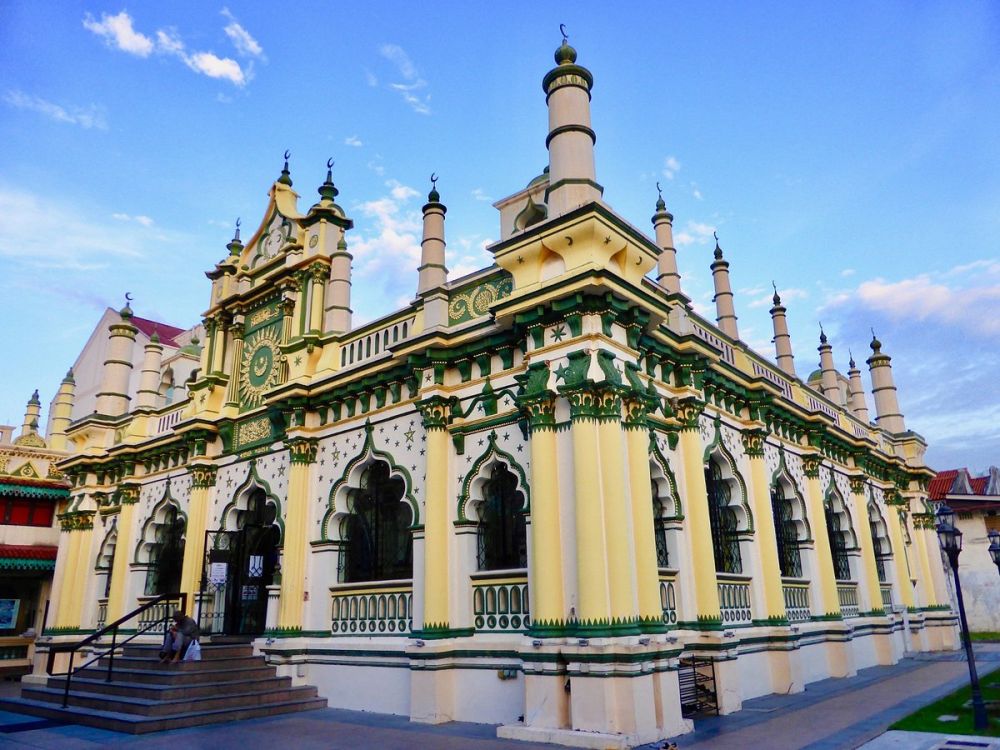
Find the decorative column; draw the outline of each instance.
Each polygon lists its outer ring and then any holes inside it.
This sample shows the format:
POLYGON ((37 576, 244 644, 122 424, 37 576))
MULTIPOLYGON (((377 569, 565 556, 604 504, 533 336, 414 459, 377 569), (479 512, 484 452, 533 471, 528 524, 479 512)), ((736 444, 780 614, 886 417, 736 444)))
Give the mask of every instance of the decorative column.
MULTIPOLYGON (((607 555, 608 589, 612 632, 622 635, 638 633, 638 605, 636 595, 636 560, 633 546, 634 536, 631 495, 623 491, 626 487, 625 443, 622 427, 622 399, 618 393, 609 389, 597 394, 595 419, 597 430, 599 453, 591 459, 600 469, 601 506, 603 510, 605 546, 607 555)), ((648 480, 642 489, 647 492, 650 485, 648 480)))
POLYGON ((893 495, 886 494, 886 502, 887 506, 886 519, 893 545, 893 566, 902 604, 906 607, 911 607, 915 605, 914 600, 913 587, 909 570, 904 536, 902 532, 900 514, 907 511, 907 504, 905 499, 897 493, 893 495))
POLYGON ((215 328, 215 337, 216 341, 213 355, 212 372, 216 374, 223 374, 227 348, 227 322, 226 317, 221 314, 217 316, 215 328))
POLYGON ((794 359, 787 322, 786 309, 782 304, 775 285, 774 287, 773 306, 770 311, 772 322, 777 363, 780 369, 790 376, 795 377, 794 359))
POLYGON ((651 220, 654 227, 656 242, 661 251, 659 256, 656 281, 660 284, 671 294, 680 293, 680 278, 677 267, 676 252, 673 241, 672 228, 673 215, 667 210, 657 183, 659 197, 656 204, 656 211, 651 220))
POLYGON ((94 515, 94 511, 72 511, 59 515, 61 531, 70 535, 67 557, 67 565, 63 570, 59 604, 55 624, 55 629, 76 630, 80 628, 87 578, 92 567, 88 560, 94 515))
POLYGON ((695 589, 696 614, 699 625, 721 627, 721 615, 706 484, 705 479, 704 448, 699 431, 699 419, 705 404, 693 396, 677 401, 674 408, 676 418, 681 424, 678 445, 684 469, 684 497, 686 504, 685 520, 693 565, 691 575, 695 589))
POLYGON ((817 454, 809 454, 802 457, 807 489, 807 506, 809 519, 812 530, 818 569, 815 576, 822 612, 825 617, 840 619, 840 606, 823 501, 823 494, 819 478, 819 472, 823 457, 817 454))
POLYGON ((106 416, 119 416, 125 414, 128 410, 130 398, 128 394, 131 375, 133 367, 132 360, 132 352, 136 336, 137 329, 131 322, 133 315, 131 308, 127 305, 119 312, 120 320, 109 326, 108 354, 103 367, 100 391, 97 395, 96 412, 106 416))
POLYGON ((295 302, 295 336, 301 336, 305 334, 309 317, 308 297, 310 284, 310 272, 304 268, 295 273, 295 277, 297 284, 296 288, 298 293, 295 302))
POLYGON ((784 600, 783 585, 777 548, 777 537, 771 504, 771 485, 767 475, 764 449, 766 434, 763 429, 754 429, 742 433, 743 446, 749 461, 755 525, 754 545, 760 565, 764 597, 764 614, 769 621, 781 622, 787 618, 784 600))
POLYGON ((869 422, 869 413, 865 397, 864 390, 861 379, 861 373, 851 355, 849 362, 849 368, 848 372, 849 382, 849 407, 854 416, 863 422, 867 425, 869 422))
POLYGON ((192 482, 189 502, 183 565, 181 579, 181 590, 188 594, 187 608, 190 615, 195 611, 195 599, 200 589, 205 553, 205 536, 209 508, 211 504, 217 471, 215 464, 197 463, 189 466, 192 482))
POLYGON ((450 452, 448 426, 450 419, 450 402, 442 396, 434 395, 418 404, 427 433, 426 450, 425 514, 424 521, 425 534, 424 549, 424 614, 421 634, 425 637, 448 636, 450 629, 449 592, 451 577, 449 573, 450 522, 448 484, 450 452))
POLYGON ((342 235, 337 244, 336 251, 331 256, 331 270, 329 286, 330 292, 329 298, 330 304, 326 311, 327 319, 327 327, 331 332, 344 333, 351 329, 352 321, 351 296, 351 265, 352 257, 348 251, 346 241, 342 235))
POLYGON ((595 412, 597 408, 597 397, 593 391, 580 390, 566 394, 570 405, 575 505, 575 548, 578 583, 576 617, 581 633, 606 631, 610 624, 611 614, 609 598, 606 542, 604 525, 605 521, 602 505, 601 459, 595 412))
POLYGON ((876 423, 890 433, 900 433, 905 431, 905 423, 899 407, 896 389, 891 368, 891 358, 881 352, 881 343, 874 335, 871 344, 872 354, 866 362, 869 366, 876 411, 876 423))
MULTIPOLYGON (((934 607, 940 603, 938 598, 932 573, 929 555, 928 541, 936 542, 936 533, 934 539, 929 540, 929 532, 934 532, 936 519, 932 513, 914 513, 912 516, 914 528, 913 533, 914 544, 920 567, 920 582, 922 583, 923 597, 922 607, 934 607)), ((937 552, 938 546, 932 547, 937 552)))
POLYGON ((858 537, 862 567, 860 585, 862 604, 868 612, 881 612, 883 608, 872 534, 868 510, 868 502, 865 490, 867 481, 865 475, 856 475, 849 478, 855 522, 855 529, 858 537))
POLYGON ((821 376, 820 389, 824 396, 837 404, 841 404, 841 395, 832 353, 832 347, 828 342, 828 338, 821 328, 819 352, 820 356, 821 376))
POLYGON ((230 327, 233 342, 232 349, 232 358, 226 395, 226 406, 238 407, 240 398, 239 392, 241 380, 240 376, 242 364, 245 328, 245 322, 242 316, 234 319, 230 327))
POLYGON ((729 273, 729 263, 724 259, 722 250, 719 244, 717 235, 715 235, 716 243, 714 251, 714 261, 711 265, 715 293, 714 298, 717 309, 717 322, 719 327, 726 335, 735 340, 739 338, 737 322, 729 273))
POLYGON ((650 435, 647 420, 647 405, 644 398, 636 398, 634 394, 626 399, 624 426, 628 460, 628 472, 630 495, 636 588, 639 622, 642 630, 649 633, 662 632, 666 629, 663 619, 663 609, 659 594, 659 582, 652 500, 650 493, 651 484, 650 465, 650 435))
POLYGON ((163 347, 155 330, 144 348, 144 354, 139 386, 137 394, 137 408, 151 410, 157 408, 159 397, 159 388, 163 347))
POLYGON ((139 499, 140 489, 139 485, 130 483, 120 485, 117 492, 120 507, 117 531, 116 552, 114 556, 111 571, 111 585, 108 598, 106 623, 112 622, 125 614, 128 608, 125 601, 127 589, 128 565, 130 561, 133 548, 133 538, 135 507, 139 499))
POLYGON ((278 630, 286 634, 302 630, 306 571, 309 553, 308 541, 310 498, 310 470, 317 457, 318 442, 315 438, 290 438, 288 444, 291 465, 288 486, 285 514, 280 601, 278 615, 278 630))
POLYGON ((546 393, 523 405, 527 413, 530 433, 531 479, 531 545, 529 591, 531 611, 531 632, 533 636, 562 635, 566 631, 567 617, 564 601, 562 561, 562 532, 559 503, 559 464, 557 449, 554 394, 546 393))
POLYGON ((308 268, 312 287, 310 296, 309 317, 309 333, 318 335, 323 331, 324 301, 326 283, 329 278, 329 267, 324 263, 314 263, 308 268))

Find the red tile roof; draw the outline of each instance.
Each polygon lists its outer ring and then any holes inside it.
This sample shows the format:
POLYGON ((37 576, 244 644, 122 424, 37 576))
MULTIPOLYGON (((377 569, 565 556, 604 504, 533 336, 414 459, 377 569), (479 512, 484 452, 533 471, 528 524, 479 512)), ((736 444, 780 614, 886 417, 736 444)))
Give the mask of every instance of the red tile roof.
POLYGON ((133 316, 132 323, 144 334, 150 338, 155 331, 163 345, 179 348, 180 344, 176 341, 176 337, 185 332, 184 329, 179 328, 165 324, 160 322, 133 316))
POLYGON ((58 547, 45 545, 0 545, 0 558, 30 559, 45 560, 52 560, 56 559, 58 547))
POLYGON ((942 500, 950 490, 958 474, 958 470, 947 470, 936 473, 938 474, 930 480, 928 490, 930 500, 942 500))

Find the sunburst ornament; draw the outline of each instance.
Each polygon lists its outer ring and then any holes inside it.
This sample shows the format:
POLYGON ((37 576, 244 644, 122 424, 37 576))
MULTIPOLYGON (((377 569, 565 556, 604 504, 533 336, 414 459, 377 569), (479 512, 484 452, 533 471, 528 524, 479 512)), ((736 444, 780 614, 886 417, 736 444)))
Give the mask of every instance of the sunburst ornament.
POLYGON ((242 364, 241 400, 245 408, 254 408, 262 403, 265 392, 277 384, 279 379, 281 357, 276 332, 271 330, 257 332, 247 343, 242 364))

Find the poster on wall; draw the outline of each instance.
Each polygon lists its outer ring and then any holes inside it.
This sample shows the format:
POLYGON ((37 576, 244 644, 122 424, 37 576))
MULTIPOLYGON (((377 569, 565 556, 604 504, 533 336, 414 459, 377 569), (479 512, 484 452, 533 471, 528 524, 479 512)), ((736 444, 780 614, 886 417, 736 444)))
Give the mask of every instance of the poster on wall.
POLYGON ((0 599, 0 630, 7 629, 13 629, 16 627, 20 601, 19 599, 0 599))

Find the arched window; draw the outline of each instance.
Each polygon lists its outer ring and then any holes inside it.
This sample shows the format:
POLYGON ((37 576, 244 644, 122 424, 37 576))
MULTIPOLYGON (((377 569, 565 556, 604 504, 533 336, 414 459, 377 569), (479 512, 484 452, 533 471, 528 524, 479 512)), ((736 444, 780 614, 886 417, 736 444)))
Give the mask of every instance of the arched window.
POLYGON ((868 508, 870 526, 877 572, 879 581, 883 583, 887 582, 886 560, 891 558, 891 549, 889 544, 886 523, 875 503, 869 503, 868 508))
POLYGON ((824 506, 826 525, 832 557, 835 577, 839 581, 851 580, 851 571, 848 550, 854 546, 848 542, 853 536, 850 526, 850 518, 845 509, 843 501, 838 492, 831 490, 825 499, 824 506))
POLYGON ((149 566, 147 570, 145 594, 149 596, 179 592, 184 553, 186 525, 176 505, 168 504, 163 508, 161 517, 153 524, 153 542, 149 545, 148 556, 149 566))
POLYGON ((503 464, 498 462, 493 465, 491 476, 482 488, 483 498, 479 511, 478 542, 478 570, 491 570, 527 567, 526 519, 523 511, 524 496, 517 488, 517 477, 503 464))
POLYGON ((723 476, 717 461, 712 460, 705 469, 705 476, 715 563, 717 572, 738 574, 742 572, 742 563, 737 533, 738 521, 735 510, 731 507, 731 491, 723 476))
POLYGON ((351 492, 351 514, 347 517, 343 531, 346 543, 341 556, 341 579, 344 583, 412 578, 412 538, 409 528, 413 517, 408 505, 401 501, 405 489, 402 479, 391 476, 388 464, 378 460, 363 471, 358 488, 351 492))
POLYGON ((802 577, 802 568, 798 530, 794 517, 794 512, 791 498, 787 497, 785 488, 778 484, 772 487, 771 496, 772 512, 776 537, 778 556, 781 575, 785 577, 802 577))
POLYGON ((660 483, 651 478, 651 491, 653 510, 656 555, 658 568, 664 568, 669 567, 669 556, 666 535, 666 520, 665 516, 667 499, 660 496, 660 483))

